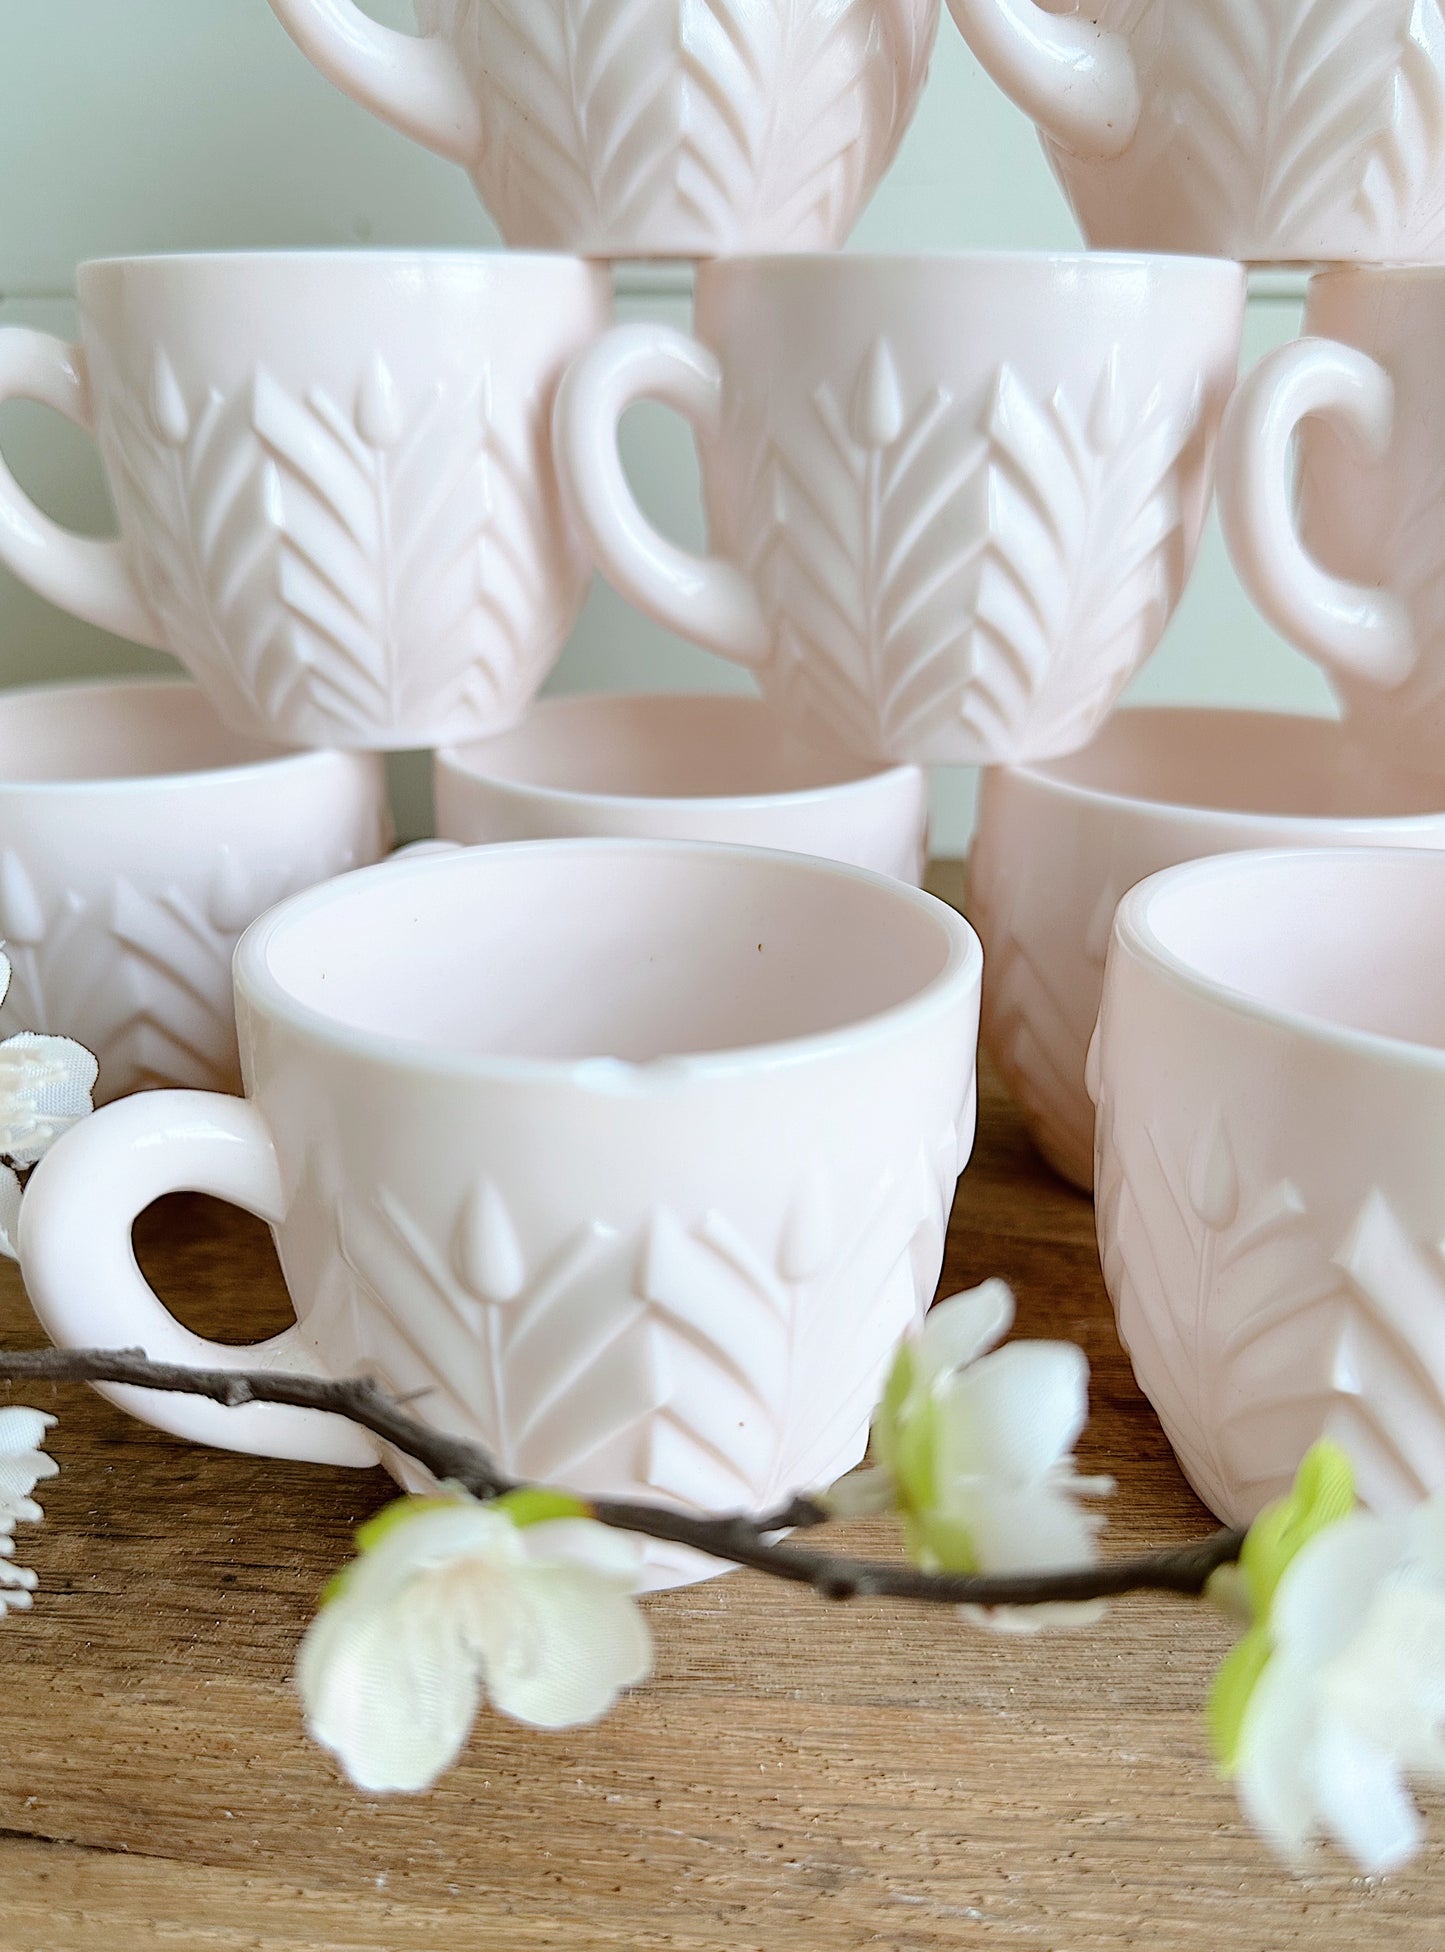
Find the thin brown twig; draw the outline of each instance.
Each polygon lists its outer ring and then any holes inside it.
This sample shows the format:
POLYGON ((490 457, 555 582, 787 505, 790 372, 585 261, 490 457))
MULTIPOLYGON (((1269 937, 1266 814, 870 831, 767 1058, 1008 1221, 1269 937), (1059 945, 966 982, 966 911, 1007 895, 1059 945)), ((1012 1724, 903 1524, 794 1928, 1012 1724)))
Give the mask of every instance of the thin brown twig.
MULTIPOLYGON (((993 1608, 1088 1602, 1151 1590, 1197 1597, 1220 1567, 1238 1560, 1245 1534, 1226 1531, 1200 1542, 1130 1560, 1056 1573, 980 1576, 925 1572, 909 1565, 828 1553, 778 1538, 780 1533, 813 1529, 828 1523, 833 1515, 816 1500, 801 1498, 764 1517, 706 1517, 656 1504, 603 1499, 587 1502, 590 1515, 609 1528, 693 1550, 708 1557, 811 1588, 827 1599, 891 1598, 924 1603, 993 1608)), ((123 1385, 205 1397, 231 1408, 263 1403, 320 1411, 347 1419, 427 1469, 433 1476, 487 1500, 529 1487, 503 1474, 483 1447, 421 1423, 369 1379, 338 1381, 269 1372, 198 1370, 150 1362, 141 1351, 0 1351, 0 1380, 123 1385)))

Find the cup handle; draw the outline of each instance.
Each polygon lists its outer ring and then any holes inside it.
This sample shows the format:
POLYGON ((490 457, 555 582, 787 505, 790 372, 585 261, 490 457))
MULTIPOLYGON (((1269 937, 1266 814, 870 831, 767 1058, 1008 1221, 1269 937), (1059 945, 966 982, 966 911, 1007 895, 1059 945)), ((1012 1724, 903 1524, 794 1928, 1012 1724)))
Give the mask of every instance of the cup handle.
POLYGON ((569 370, 558 393, 554 421, 557 464, 565 496, 602 572, 637 609, 687 639, 752 668, 764 664, 772 651, 771 633, 754 584, 736 567, 720 557, 698 557, 665 539, 642 512, 628 482, 618 446, 619 425, 627 408, 644 399, 656 400, 684 416, 703 440, 716 437, 722 408, 722 373, 714 354, 690 336, 662 324, 635 323, 618 326, 603 335, 569 370))
MULTIPOLYGON (((272 1225, 282 1220, 285 1205, 274 1143, 259 1113, 244 1099, 202 1092, 166 1091, 135 1095, 105 1108, 75 1126, 36 1169, 22 1201, 19 1240, 22 1273, 37 1316, 59 1348, 142 1348, 155 1361, 212 1369, 315 1374, 317 1358, 296 1327, 255 1346, 213 1343, 189 1331, 173 1317, 140 1273, 129 1239, 136 1216, 157 1198, 179 1190, 201 1191, 242 1207, 272 1225)), ((380 1461, 376 1440, 345 1420, 319 1411, 267 1404, 228 1407, 205 1399, 104 1384, 101 1393, 140 1420, 180 1437, 240 1452, 321 1464, 367 1468, 380 1461)))
POLYGON ((996 83, 1059 145, 1085 160, 1106 161, 1121 156, 1134 138, 1142 112, 1137 68, 1126 37, 1073 13, 1047 12, 1033 0, 949 0, 950 11, 972 52, 996 83))
POLYGON ((1418 654, 1408 608, 1398 594, 1331 576, 1308 553, 1299 532, 1293 505, 1292 442, 1302 420, 1313 414, 1325 415, 1370 456, 1381 457, 1388 451, 1394 423, 1394 387, 1388 372, 1366 353, 1332 340, 1306 337, 1269 354, 1241 383, 1226 413, 1219 446, 1217 478, 1221 522, 1234 565, 1259 612, 1290 642, 1339 676, 1388 689, 1405 681, 1415 666, 1418 654))
MULTIPOLYGON (((120 540, 88 538, 66 530, 43 513, 24 492, 0 458, 0 561, 27 585, 56 606, 94 625, 152 649, 168 649, 155 618, 134 582, 120 540)), ((83 349, 28 327, 0 327, 0 404, 20 397, 48 406, 94 437, 93 411, 83 349)))
POLYGON ((351 0, 270 0, 273 12, 297 46, 321 73, 359 104, 407 136, 465 167, 473 163, 483 137, 479 113, 461 62, 450 44, 438 35, 419 36, 388 28, 368 16, 351 0))

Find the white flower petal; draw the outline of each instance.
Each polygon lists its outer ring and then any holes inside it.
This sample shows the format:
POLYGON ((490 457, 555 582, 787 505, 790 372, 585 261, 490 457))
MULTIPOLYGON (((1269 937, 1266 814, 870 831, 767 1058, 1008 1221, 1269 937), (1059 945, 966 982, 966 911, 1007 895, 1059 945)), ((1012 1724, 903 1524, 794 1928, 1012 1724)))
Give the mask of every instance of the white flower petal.
POLYGON ((1423 1821, 1407 1790, 1399 1763, 1391 1754, 1341 1722, 1326 1718, 1316 1737, 1313 1759, 1314 1791, 1322 1826, 1366 1876, 1381 1876, 1404 1865, 1419 1853, 1424 1837, 1423 1821))
POLYGON ((12 978, 12 965, 7 955, 0 951, 0 1005, 2 1005, 8 993, 12 978))
POLYGON ((940 1468, 944 1477, 986 1475, 1021 1483, 1039 1480, 1070 1456, 1088 1420, 1089 1364, 1081 1349, 1064 1343, 1015 1343, 988 1355, 938 1387, 937 1397, 942 1413, 940 1468))
POLYGON ((1445 1593, 1402 1582, 1387 1583, 1380 1589, 1364 1625, 1345 1650, 1321 1670, 1318 1682, 1328 1719, 1348 1726, 1415 1772, 1445 1775, 1445 1593))
POLYGON ((10 1167, 0 1164, 0 1256, 18 1261, 18 1232, 23 1190, 18 1176, 10 1167))
POLYGON ((643 1550, 633 1536, 585 1519, 556 1519, 521 1528, 519 1536, 522 1555, 530 1565, 586 1571, 617 1584, 620 1590, 634 1591, 643 1573, 643 1550))
POLYGON ((92 1111, 92 1092, 98 1076, 98 1062, 90 1052, 68 1038, 23 1033, 0 1043, 0 1154, 20 1165, 35 1164, 72 1125, 92 1111))
POLYGON ((1437 1492, 1410 1511, 1407 1522, 1407 1554, 1422 1574, 1445 1588, 1445 1492, 1437 1492))
POLYGON ((1054 1481, 1035 1487, 1019 1487, 982 1480, 974 1484, 956 1487, 947 1507, 948 1516, 966 1527, 980 1572, 994 1574, 1063 1572, 1098 1563, 1097 1536, 1102 1524, 1101 1516, 1083 1508, 1054 1481))
POLYGON ((1239 1800, 1249 1821, 1286 1863, 1298 1867, 1305 1862, 1320 1825, 1311 1768, 1317 1719, 1317 1695, 1309 1669, 1278 1654, 1264 1671, 1249 1702, 1242 1731, 1237 1780, 1239 1800))
POLYGON ((1379 1588, 1398 1565, 1408 1539, 1407 1519, 1387 1520, 1358 1511, 1314 1537, 1283 1574, 1275 1599, 1270 1623, 1277 1644, 1294 1660, 1308 1666, 1316 1666, 1339 1655, 1362 1629, 1379 1588))
POLYGON ((50 1428, 55 1427, 57 1419, 53 1416, 19 1405, 0 1407, 0 1455, 14 1455, 38 1450, 50 1428))
POLYGON ((937 1303, 926 1318, 916 1341, 916 1354, 921 1380, 927 1382, 966 1367, 998 1343, 1008 1333, 1015 1316, 1015 1301, 1011 1290, 1002 1280, 993 1280, 974 1290, 937 1303))
POLYGON ((650 1670, 650 1635, 631 1595, 641 1565, 637 1543, 585 1520, 559 1520, 519 1529, 505 1511, 460 1498, 403 1516, 365 1551, 306 1635, 296 1672, 310 1730, 361 1787, 379 1791, 413 1791, 427 1788, 461 1754, 486 1685, 500 1711, 542 1727, 562 1727, 597 1719, 624 1687, 650 1670))
POLYGON ((645 1680, 652 1670, 652 1639, 644 1617, 632 1597, 600 1585, 594 1575, 560 1568, 533 1572, 525 1580, 526 1629, 486 1660, 487 1691, 497 1711, 521 1723, 553 1730, 587 1725, 602 1718, 622 1690, 645 1680))

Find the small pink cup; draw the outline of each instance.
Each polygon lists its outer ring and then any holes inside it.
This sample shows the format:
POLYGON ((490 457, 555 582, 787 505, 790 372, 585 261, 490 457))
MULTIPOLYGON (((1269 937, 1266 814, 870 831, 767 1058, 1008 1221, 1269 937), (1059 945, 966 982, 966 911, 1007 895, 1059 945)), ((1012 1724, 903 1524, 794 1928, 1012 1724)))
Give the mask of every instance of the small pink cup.
POLYGON ((1149 875, 1192 858, 1247 849, 1355 845, 1445 847, 1445 788, 1438 782, 1385 772, 1356 749, 1344 727, 1325 718, 1175 706, 1117 713, 1088 749, 1067 759, 985 772, 969 876, 969 914, 985 945, 984 1041, 1043 1156, 1063 1177, 1086 1191, 1093 1185, 1094 1111, 1085 1086, 1085 1061, 1103 990, 1105 960, 1116 905, 1127 890, 1149 875))
POLYGON ((1445 1484, 1445 883, 1445 852, 1418 848, 1240 853, 1175 867, 1134 888, 1118 909, 1090 1075, 1098 1107, 1097 1203, 1100 1251, 1122 1338, 1192 1485, 1221 1518, 1244 1524, 1286 1488, 1308 1447, 1328 1436, 1350 1453, 1367 1503, 1388 1511, 1445 1484))
POLYGON ((922 879, 927 854, 928 782, 922 769, 906 765, 881 768, 804 743, 758 699, 723 695, 596 695, 547 698, 510 732, 436 755, 435 780, 438 831, 443 838, 469 844, 532 839, 608 836, 724 842, 812 855, 878 871, 917 885, 922 879))
MULTIPOLYGON (((963 917, 916 889, 833 863, 743 848, 632 840, 561 840, 420 854, 335 880, 281 906, 246 933, 234 966, 246 1096, 152 1093, 87 1118, 45 1159, 27 1191, 20 1246, 28 1294, 58 1344, 144 1346, 159 1360, 376 1377, 439 1427, 477 1438, 509 1472, 582 1491, 663 1498, 710 1510, 770 1509, 796 1491, 830 1484, 863 1456, 873 1404, 898 1340, 933 1299, 958 1177, 973 1145, 980 949, 963 917), (141 1277, 128 1243, 136 1213, 175 1188, 196 1188, 244 1206, 273 1225, 298 1323, 260 1350, 204 1342, 178 1323, 141 1277)), ((216 1404, 121 1389, 115 1399, 161 1429, 239 1450, 342 1464, 377 1463, 376 1442, 313 1410, 216 1404)), ((659 1548, 648 1561, 656 1581, 697 1575, 698 1561, 659 1548)))

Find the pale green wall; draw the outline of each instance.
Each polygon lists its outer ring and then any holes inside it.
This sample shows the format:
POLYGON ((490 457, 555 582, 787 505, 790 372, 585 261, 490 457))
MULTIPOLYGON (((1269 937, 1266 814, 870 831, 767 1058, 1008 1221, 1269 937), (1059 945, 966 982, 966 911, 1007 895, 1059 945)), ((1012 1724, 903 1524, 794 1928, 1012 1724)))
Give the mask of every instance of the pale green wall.
MULTIPOLYGON (((70 332, 73 266, 82 257, 138 251, 280 244, 485 244, 496 240, 462 173, 394 135, 330 89, 291 46, 262 0, 4 0, 0 23, 0 318, 70 332)), ((1076 234, 1029 126, 984 78, 945 18, 930 87, 898 162, 855 237, 862 248, 1074 247, 1076 234)), ((1329 692, 1313 668, 1276 642, 1248 608, 1213 537, 1172 635, 1137 685, 1140 697, 1264 702, 1328 710, 1329 692)), ((554 685, 745 686, 741 675, 641 622, 605 588, 596 590, 554 685)), ((64 619, 0 572, 0 684, 117 668, 165 668, 168 662, 64 619)), ((20 478, 61 518, 94 530, 107 525, 104 487, 83 438, 39 409, 14 405, 0 414, 0 436, 20 478)), ((690 457, 680 430, 649 410, 629 427, 629 446, 651 505, 672 512, 696 497, 690 457)), ((685 321, 687 301, 682 279, 625 280, 623 307, 685 321)), ((939 778, 939 843, 957 850, 966 838, 973 782, 957 773, 939 778)), ((1295 330, 1299 304, 1288 288, 1256 303, 1250 329, 1254 352, 1295 330)), ((408 761, 399 770, 409 825, 421 823, 423 765, 408 761)), ((374 0, 371 11, 398 26, 410 19, 405 0, 374 0)))

